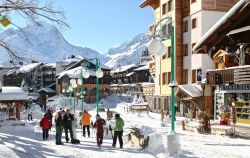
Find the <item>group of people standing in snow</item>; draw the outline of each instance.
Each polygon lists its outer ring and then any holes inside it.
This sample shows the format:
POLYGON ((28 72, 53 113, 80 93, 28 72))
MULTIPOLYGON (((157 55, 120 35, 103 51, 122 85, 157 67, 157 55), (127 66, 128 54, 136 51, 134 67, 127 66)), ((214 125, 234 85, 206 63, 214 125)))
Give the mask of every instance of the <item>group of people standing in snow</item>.
MULTIPOLYGON (((61 140, 63 129, 65 133, 65 138, 67 143, 71 140, 72 145, 73 144, 80 143, 80 142, 77 138, 77 131, 76 133, 77 125, 77 120, 73 113, 71 114, 69 109, 68 108, 65 113, 65 111, 61 109, 62 110, 58 111, 55 117, 56 140, 56 145, 63 145, 62 140, 61 140), (70 139, 69 138, 68 134, 70 135, 70 139)), ((96 116, 96 120, 95 122, 91 121, 91 115, 85 110, 80 121, 80 125, 81 124, 83 129, 82 132, 83 137, 87 136, 90 137, 90 128, 91 126, 96 129, 96 136, 97 146, 100 148, 103 142, 104 131, 106 124, 106 120, 104 120, 98 113, 96 116)), ((113 142, 111 146, 116 147, 117 138, 118 138, 120 146, 120 148, 123 148, 123 141, 122 139, 124 123, 123 119, 121 118, 119 114, 115 114, 115 124, 113 128, 110 125, 108 129, 112 132, 113 129, 114 131, 114 135, 112 134, 113 142)), ((44 114, 44 118, 41 119, 40 124, 43 130, 43 140, 47 140, 48 138, 48 132, 51 128, 52 124, 52 112, 49 108, 48 113, 44 114)), ((113 115, 111 111, 110 112, 108 108, 107 115, 107 121, 111 120, 113 115)))

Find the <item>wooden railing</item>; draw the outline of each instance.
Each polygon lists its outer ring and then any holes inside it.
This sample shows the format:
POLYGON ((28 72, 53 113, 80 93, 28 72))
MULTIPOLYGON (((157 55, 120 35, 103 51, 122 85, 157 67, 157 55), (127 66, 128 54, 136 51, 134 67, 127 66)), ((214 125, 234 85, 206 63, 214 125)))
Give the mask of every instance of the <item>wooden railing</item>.
POLYGON ((246 84, 250 83, 250 65, 245 65, 247 66, 243 66, 233 67, 221 70, 211 70, 207 71, 207 76, 206 74, 207 80, 207 84, 210 85, 230 84, 232 83, 237 84, 246 84))

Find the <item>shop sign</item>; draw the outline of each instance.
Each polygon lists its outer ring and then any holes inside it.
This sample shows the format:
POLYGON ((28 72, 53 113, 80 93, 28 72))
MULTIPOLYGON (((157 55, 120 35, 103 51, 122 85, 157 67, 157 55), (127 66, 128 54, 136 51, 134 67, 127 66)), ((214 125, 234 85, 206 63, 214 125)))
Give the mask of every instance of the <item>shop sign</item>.
POLYGON ((233 84, 231 85, 219 85, 219 90, 225 91, 232 90, 250 90, 250 84, 233 84))

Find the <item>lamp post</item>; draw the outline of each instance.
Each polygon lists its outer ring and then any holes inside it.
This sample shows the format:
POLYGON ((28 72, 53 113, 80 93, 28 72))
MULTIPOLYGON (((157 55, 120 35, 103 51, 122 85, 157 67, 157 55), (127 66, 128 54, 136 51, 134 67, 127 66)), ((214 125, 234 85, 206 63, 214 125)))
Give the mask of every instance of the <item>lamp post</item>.
POLYGON ((95 60, 96 64, 95 63, 96 78, 96 111, 98 115, 99 112, 99 78, 102 78, 104 74, 102 70, 101 69, 100 64, 100 60, 98 58, 94 58, 89 60, 95 60))
POLYGON ((208 124, 209 119, 207 117, 206 113, 205 98, 204 99, 205 95, 205 92, 204 94, 205 90, 206 82, 204 79, 201 81, 202 95, 202 107, 201 105, 203 114, 204 127, 205 131, 209 128, 209 122, 208 124))
MULTIPOLYGON (((85 65, 80 69, 74 70, 73 77, 70 81, 71 87, 70 85, 71 89, 71 93, 73 88, 74 90, 74 113, 75 111, 76 104, 75 100, 76 94, 75 88, 77 88, 77 84, 81 85, 81 89, 82 107, 82 113, 84 109, 84 80, 82 79, 86 78, 85 79, 89 78, 90 74, 89 69, 87 69, 85 65), (80 80, 79 78, 77 82, 76 83, 75 74, 76 72, 81 70, 80 80)), ((88 59, 91 60, 96 60, 95 70, 96 74, 96 105, 97 115, 99 111, 99 78, 103 77, 103 72, 100 67, 100 60, 96 58, 92 58, 94 59, 88 59)), ((71 102, 70 105, 71 107, 71 102)))
POLYGON ((166 17, 162 19, 157 23, 156 23, 154 27, 153 38, 148 44, 148 49, 150 53, 150 54, 154 54, 160 56, 161 56, 165 53, 167 48, 160 42, 169 39, 169 38, 166 34, 160 35, 156 35, 157 29, 157 28, 161 22, 162 23, 165 19, 166 23, 169 23, 170 27, 170 31, 171 37, 170 35, 171 43, 171 81, 169 85, 171 89, 171 132, 174 133, 175 131, 175 97, 174 90, 176 86, 178 86, 177 82, 175 80, 175 75, 174 70, 175 72, 174 65, 174 54, 175 56, 174 49, 174 28, 172 22, 172 17, 166 17))
POLYGON ((81 94, 80 95, 82 100, 81 100, 82 114, 84 110, 84 93, 85 95, 84 86, 84 77, 85 79, 89 78, 90 74, 89 71, 86 71, 86 67, 84 65, 84 72, 82 68, 81 70, 81 77, 80 78, 82 79, 78 80, 78 84, 81 85, 81 94))
POLYGON ((71 110, 72 106, 72 95, 73 87, 70 85, 68 90, 70 95, 70 100, 69 98, 70 103, 69 104, 71 110))

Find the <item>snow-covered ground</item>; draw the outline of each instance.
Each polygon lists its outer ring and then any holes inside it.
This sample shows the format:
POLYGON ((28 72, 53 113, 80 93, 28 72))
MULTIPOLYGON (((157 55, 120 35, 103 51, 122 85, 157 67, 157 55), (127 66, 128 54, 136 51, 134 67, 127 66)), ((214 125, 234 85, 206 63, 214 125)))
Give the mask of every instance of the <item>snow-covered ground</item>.
MULTIPOLYGON (((39 119, 35 119, 31 122, 25 120, 17 121, 5 121, 0 123, 0 158, 14 158, 18 157, 27 158, 32 158, 36 157, 40 158, 51 157, 73 158, 77 157, 86 158, 154 158, 161 158, 168 157, 166 154, 166 136, 170 130, 170 120, 165 120, 167 126, 161 127, 160 114, 148 113, 129 113, 124 111, 124 106, 128 105, 116 96, 112 96, 116 102, 120 101, 116 107, 110 110, 118 112, 125 121, 125 129, 124 136, 129 132, 129 128, 133 126, 139 127, 144 135, 150 136, 148 148, 142 149, 135 147, 124 138, 124 148, 122 149, 111 147, 112 141, 111 135, 107 135, 105 136, 103 145, 101 149, 97 148, 96 145, 94 130, 91 129, 91 137, 89 138, 82 137, 81 132, 82 134, 81 128, 78 128, 78 138, 81 142, 81 144, 77 144, 65 143, 61 146, 55 145, 55 131, 53 127, 48 141, 42 141, 41 129, 38 125, 39 119)), ((186 158, 191 157, 220 158, 225 157, 229 158, 230 157, 234 158, 239 157, 249 157, 250 153, 250 141, 242 139, 234 139, 223 136, 199 134, 181 130, 181 118, 177 118, 176 127, 176 133, 178 133, 180 138, 181 148, 177 153, 169 157, 177 158, 182 157, 186 158)), ((108 98, 104 104, 113 106, 112 98, 108 98)), ((36 118, 43 113, 39 112, 38 108, 33 108, 35 112, 41 114, 36 114, 36 118)), ((96 113, 94 108, 90 112, 94 118, 96 113)), ((106 118, 105 112, 100 112, 102 117, 106 118)), ((27 115, 24 111, 23 115, 27 115)), ((62 139, 65 142, 64 136, 62 139)))

